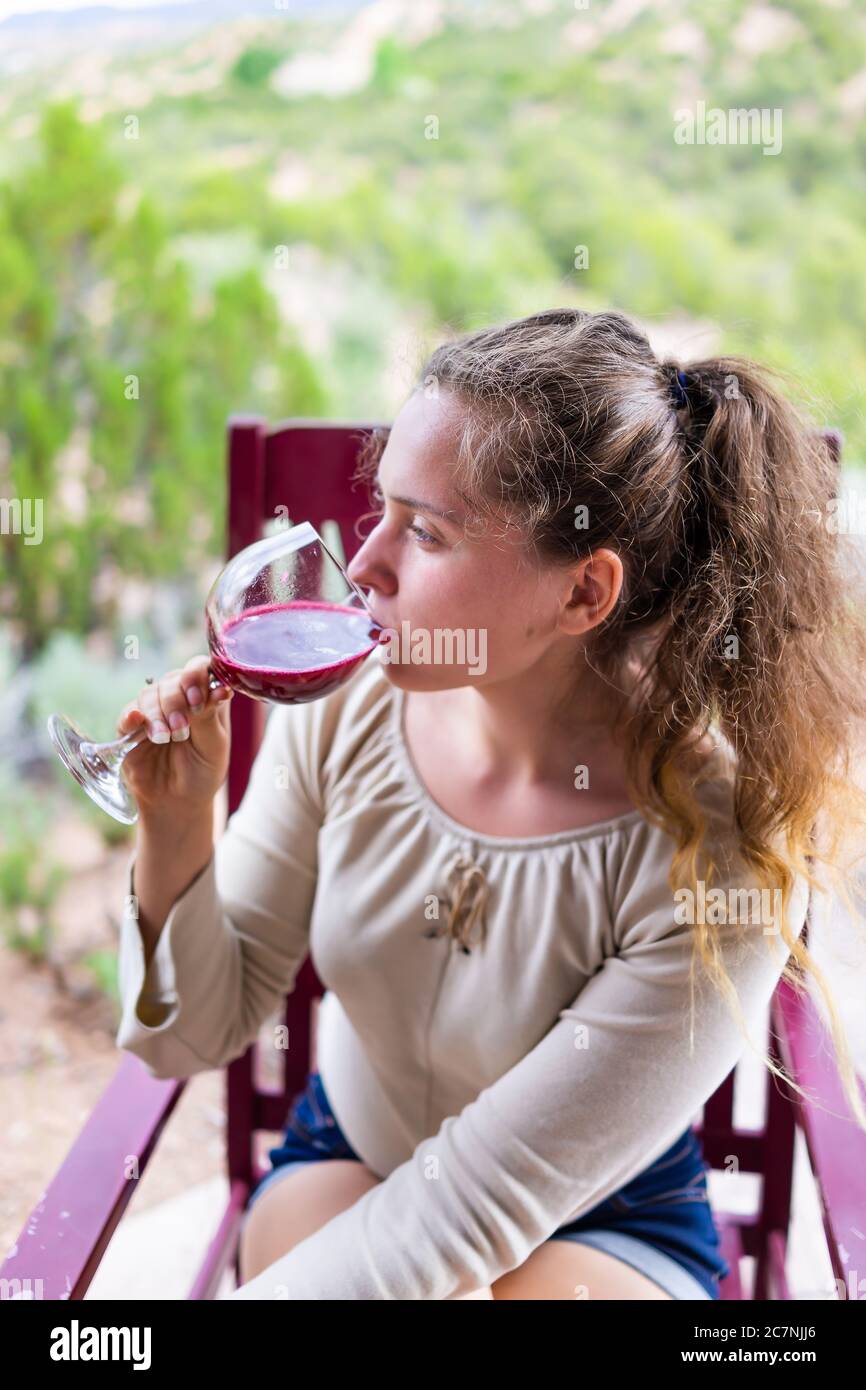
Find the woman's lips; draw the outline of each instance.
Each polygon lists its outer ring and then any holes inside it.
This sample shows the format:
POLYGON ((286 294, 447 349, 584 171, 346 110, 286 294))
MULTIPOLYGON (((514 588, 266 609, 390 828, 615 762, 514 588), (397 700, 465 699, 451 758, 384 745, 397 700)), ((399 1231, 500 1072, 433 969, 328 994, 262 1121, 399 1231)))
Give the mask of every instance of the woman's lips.
POLYGON ((371 614, 371 625, 369 631, 369 635, 378 640, 382 638, 383 634, 389 625, 381 621, 375 614, 371 614))

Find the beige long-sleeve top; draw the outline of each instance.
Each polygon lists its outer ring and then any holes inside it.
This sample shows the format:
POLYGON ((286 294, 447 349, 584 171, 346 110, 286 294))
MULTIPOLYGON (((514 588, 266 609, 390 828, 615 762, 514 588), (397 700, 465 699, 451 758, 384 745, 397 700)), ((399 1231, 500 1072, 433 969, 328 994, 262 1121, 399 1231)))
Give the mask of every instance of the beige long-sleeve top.
MULTIPOLYGON (((636 810, 597 825, 540 836, 503 838, 470 831, 441 810, 418 779, 403 736, 403 698, 374 654, 339 691, 307 705, 271 707, 247 790, 207 865, 172 907, 147 970, 133 906, 135 852, 131 857, 119 946, 122 1017, 116 1041, 160 1077, 186 1077, 241 1056, 286 995, 308 950, 326 991, 320 1010, 316 1060, 337 1121, 357 1153, 384 1181, 232 1295, 236 1298, 443 1299, 487 1285, 522 1262, 561 1225, 583 1214, 642 1172, 687 1128, 750 1044, 765 1052, 767 1007, 789 953, 772 922, 772 895, 765 894, 762 912, 732 840, 731 749, 722 739, 697 790, 720 869, 697 913, 722 922, 723 955, 748 1026, 748 1041, 712 982, 696 980, 693 1051, 690 1047, 690 965, 694 916, 668 886, 673 840, 636 810)), ((792 899, 790 923, 798 932, 805 920, 809 885, 800 877, 792 899)))

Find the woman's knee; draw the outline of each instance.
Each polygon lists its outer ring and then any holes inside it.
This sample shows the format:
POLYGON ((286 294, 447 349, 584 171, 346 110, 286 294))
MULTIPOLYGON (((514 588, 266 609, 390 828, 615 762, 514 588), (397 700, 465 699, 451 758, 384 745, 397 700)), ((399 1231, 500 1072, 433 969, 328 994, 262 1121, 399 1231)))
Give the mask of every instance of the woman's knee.
POLYGON ((347 1209, 381 1181, 366 1165, 355 1160, 335 1159, 310 1163, 307 1167, 296 1169, 268 1187, 249 1210, 241 1228, 239 1254, 241 1283, 246 1283, 273 1262, 323 1226, 334 1216, 347 1209))
POLYGON ((493 1300, 667 1300, 673 1297, 647 1276, 624 1261, 607 1252, 578 1242, 550 1238, 536 1249, 523 1264, 493 1282, 491 1286, 493 1300))

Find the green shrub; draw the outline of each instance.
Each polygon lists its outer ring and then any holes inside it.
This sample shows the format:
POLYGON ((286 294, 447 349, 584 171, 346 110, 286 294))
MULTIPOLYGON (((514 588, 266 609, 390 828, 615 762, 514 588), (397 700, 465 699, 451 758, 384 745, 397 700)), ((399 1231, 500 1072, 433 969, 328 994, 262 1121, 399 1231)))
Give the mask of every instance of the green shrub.
POLYGON ((274 49, 262 46, 251 46, 240 55, 231 69, 231 77, 247 86, 256 87, 264 85, 272 72, 283 60, 283 55, 274 49))
POLYGON ((8 777, 0 790, 0 929, 5 944, 12 949, 26 951, 35 958, 44 959, 49 955, 55 931, 53 907, 61 887, 69 875, 66 868, 51 861, 45 847, 49 839, 48 830, 51 813, 42 800, 18 783, 13 787, 8 777))

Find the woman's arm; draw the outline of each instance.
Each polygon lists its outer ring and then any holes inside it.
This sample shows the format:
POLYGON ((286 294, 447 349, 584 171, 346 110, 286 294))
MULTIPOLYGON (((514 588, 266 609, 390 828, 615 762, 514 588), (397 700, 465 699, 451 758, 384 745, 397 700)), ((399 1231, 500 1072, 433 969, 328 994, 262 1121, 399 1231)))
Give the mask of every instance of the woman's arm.
POLYGON ((149 824, 142 815, 138 826, 134 881, 130 888, 136 900, 134 906, 143 943, 145 964, 149 965, 171 908, 185 893, 209 862, 214 851, 213 808, 212 802, 203 812, 200 818, 181 824, 165 823, 149 824))
POLYGON ((181 855, 168 830, 144 834, 129 863, 126 901, 120 929, 119 968, 122 1014, 116 1045, 139 1056, 154 1077, 181 1077, 225 1065, 247 1049, 263 1022, 290 990, 306 955, 318 870, 318 833, 324 816, 318 781, 320 717, 314 705, 272 708, 243 800, 213 849, 212 822, 188 827, 181 855))

